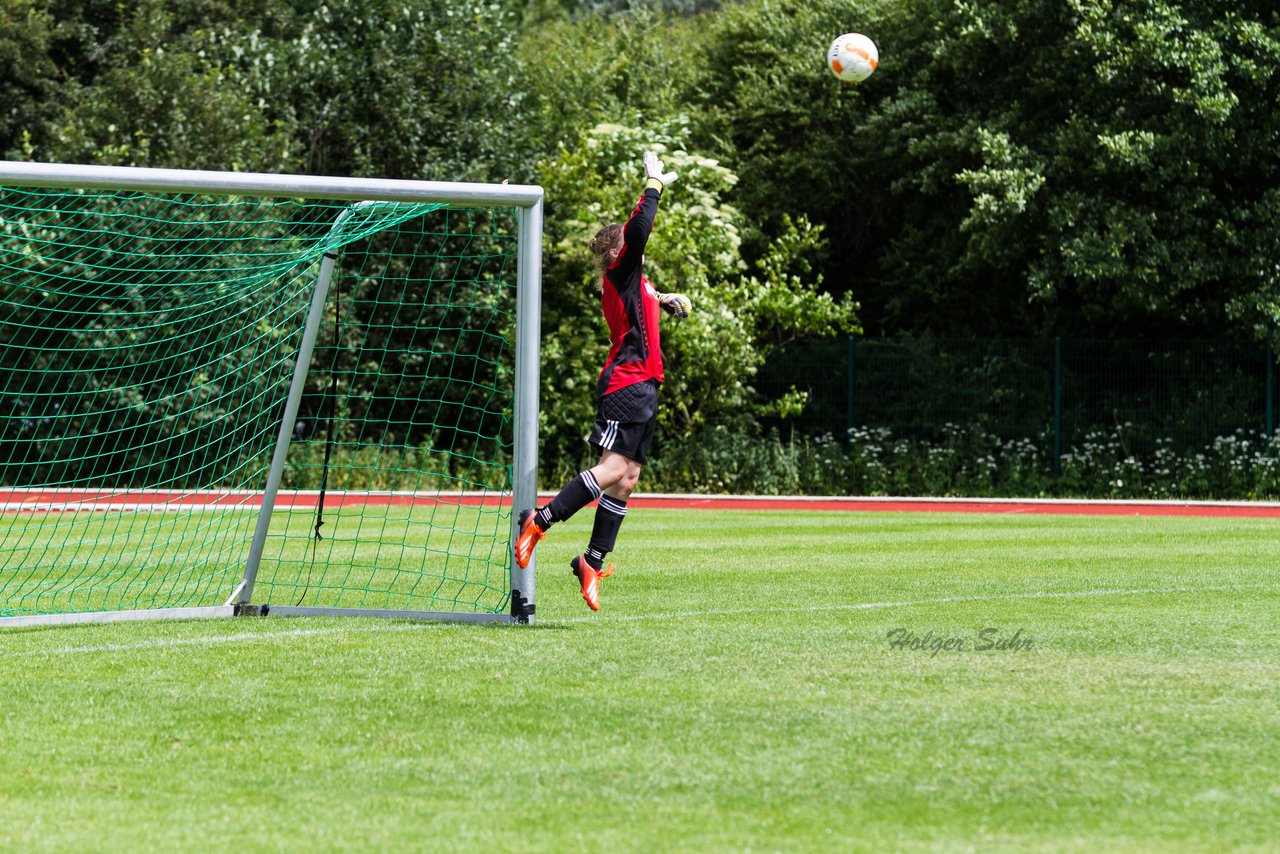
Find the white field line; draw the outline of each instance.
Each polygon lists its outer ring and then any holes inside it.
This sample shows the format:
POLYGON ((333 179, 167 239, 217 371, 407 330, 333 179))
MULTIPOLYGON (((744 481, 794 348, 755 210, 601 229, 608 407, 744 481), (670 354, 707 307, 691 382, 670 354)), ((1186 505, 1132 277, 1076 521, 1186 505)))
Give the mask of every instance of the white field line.
MULTIPOLYGON (((1188 594, 1266 589, 1274 589, 1272 585, 1227 585, 1112 589, 980 595, 961 595, 926 599, 793 607, 692 610, 626 615, 596 615, 536 621, 538 625, 553 625, 693 619, 707 617, 770 614, 840 612, 889 609, 954 603, 1151 595, 1188 594)), ((313 636, 455 628, 463 624, 439 622, 390 622, 386 623, 367 623, 321 628, 295 628, 286 630, 243 633, 215 637, 165 638, 124 643, 59 647, 0 653, 0 659, 87 654, 273 641, 313 636)))
POLYGON ((581 623, 606 619, 619 622, 672 619, 678 620, 692 617, 735 616, 757 614, 840 612, 899 608, 956 603, 1080 598, 1114 596, 1158 595, 1237 591, 1260 589, 1273 589, 1272 585, 1230 585, 1160 588, 1105 589, 1081 591, 1033 592, 1017 594, 961 595, 929 599, 770 608, 719 609, 663 612, 627 615, 610 615, 606 617, 571 617, 553 621, 539 621, 546 624, 581 623))

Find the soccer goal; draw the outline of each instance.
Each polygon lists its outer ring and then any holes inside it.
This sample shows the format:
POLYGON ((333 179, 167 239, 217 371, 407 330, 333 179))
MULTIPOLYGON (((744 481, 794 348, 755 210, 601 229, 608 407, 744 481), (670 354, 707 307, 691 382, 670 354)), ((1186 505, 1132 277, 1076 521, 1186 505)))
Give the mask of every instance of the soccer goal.
POLYGON ((529 622, 535 611, 535 563, 521 571, 512 560, 515 508, 533 506, 536 491, 542 207, 540 187, 0 162, 0 625, 207 616, 316 614, 529 622))

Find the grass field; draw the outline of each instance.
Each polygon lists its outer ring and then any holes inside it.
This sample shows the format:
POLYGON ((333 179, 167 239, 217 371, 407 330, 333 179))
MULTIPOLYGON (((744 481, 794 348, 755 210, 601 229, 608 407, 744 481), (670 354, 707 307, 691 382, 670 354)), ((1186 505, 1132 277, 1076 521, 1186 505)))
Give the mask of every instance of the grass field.
POLYGON ((5 850, 129 850, 954 851, 1276 850, 1280 840, 1280 580, 1275 523, 1264 520, 1102 517, 645 511, 638 501, 623 530, 618 574, 604 584, 604 611, 594 616, 583 606, 565 563, 590 532, 589 512, 555 529, 540 549, 538 625, 521 627, 276 618, 15 629, 0 633, 0 843, 5 850), (1021 648, 977 650, 983 628, 1021 648), (891 645, 899 629, 926 641, 919 650, 891 645))

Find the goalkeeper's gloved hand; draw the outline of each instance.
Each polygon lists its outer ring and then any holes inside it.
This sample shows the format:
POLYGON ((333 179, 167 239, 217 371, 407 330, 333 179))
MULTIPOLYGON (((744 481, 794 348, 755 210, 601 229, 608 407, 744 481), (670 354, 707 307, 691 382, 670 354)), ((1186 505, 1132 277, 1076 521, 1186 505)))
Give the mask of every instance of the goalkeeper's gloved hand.
POLYGON ((661 192, 665 186, 676 180, 677 176, 676 172, 664 172, 662 163, 654 152, 648 150, 644 155, 644 163, 647 179, 645 188, 652 188, 661 192))
POLYGON ((673 317, 683 319, 688 317, 692 309, 691 302, 687 296, 680 294, 659 294, 659 305, 669 315, 673 317))

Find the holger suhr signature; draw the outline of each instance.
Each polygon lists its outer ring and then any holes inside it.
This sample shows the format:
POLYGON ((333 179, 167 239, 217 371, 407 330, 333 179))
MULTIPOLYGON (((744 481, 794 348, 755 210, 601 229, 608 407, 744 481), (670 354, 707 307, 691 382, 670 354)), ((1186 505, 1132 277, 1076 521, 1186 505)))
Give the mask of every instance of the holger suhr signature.
POLYGON ((943 652, 962 652, 1025 651, 1033 649, 1033 640, 1021 627, 1010 633, 995 627, 982 628, 972 635, 950 634, 928 630, 923 635, 903 627, 898 627, 887 632, 890 649, 928 652, 932 658, 943 652))

